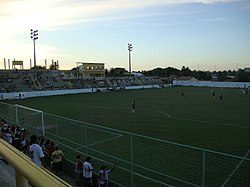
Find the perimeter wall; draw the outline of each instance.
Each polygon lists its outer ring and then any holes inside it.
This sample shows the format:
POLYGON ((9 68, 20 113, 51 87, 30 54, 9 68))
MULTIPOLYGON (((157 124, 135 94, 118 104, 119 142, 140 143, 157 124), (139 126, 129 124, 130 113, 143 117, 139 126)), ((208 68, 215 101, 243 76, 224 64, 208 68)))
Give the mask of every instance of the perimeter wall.
POLYGON ((173 83, 174 86, 191 86, 208 87, 215 87, 232 88, 245 88, 250 87, 250 82, 221 82, 205 81, 186 81, 178 80, 174 80, 173 83))

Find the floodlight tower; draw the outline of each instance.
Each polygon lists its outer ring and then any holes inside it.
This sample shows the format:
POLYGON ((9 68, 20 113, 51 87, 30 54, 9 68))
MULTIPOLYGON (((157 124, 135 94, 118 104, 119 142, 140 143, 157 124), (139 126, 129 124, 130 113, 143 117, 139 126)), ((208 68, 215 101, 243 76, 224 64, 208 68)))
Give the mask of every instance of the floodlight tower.
POLYGON ((31 39, 33 40, 34 52, 34 68, 36 68, 36 55, 35 44, 35 40, 39 39, 38 38, 38 30, 34 30, 33 29, 29 30, 31 31, 31 39))
POLYGON ((133 48, 131 43, 128 43, 129 59, 129 72, 131 76, 131 54, 132 48, 133 48))

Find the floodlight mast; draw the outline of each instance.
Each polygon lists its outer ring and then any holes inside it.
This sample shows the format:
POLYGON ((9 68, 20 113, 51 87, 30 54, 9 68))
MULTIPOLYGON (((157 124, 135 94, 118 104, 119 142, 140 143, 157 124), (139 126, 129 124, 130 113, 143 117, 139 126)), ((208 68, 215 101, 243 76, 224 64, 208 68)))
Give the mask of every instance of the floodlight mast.
POLYGON ((35 40, 39 39, 38 38, 38 30, 34 30, 33 29, 29 30, 31 31, 31 38, 33 41, 34 55, 34 68, 36 68, 36 55, 35 44, 35 40))
POLYGON ((129 72, 131 76, 131 54, 132 48, 133 48, 131 43, 128 43, 129 59, 129 72))

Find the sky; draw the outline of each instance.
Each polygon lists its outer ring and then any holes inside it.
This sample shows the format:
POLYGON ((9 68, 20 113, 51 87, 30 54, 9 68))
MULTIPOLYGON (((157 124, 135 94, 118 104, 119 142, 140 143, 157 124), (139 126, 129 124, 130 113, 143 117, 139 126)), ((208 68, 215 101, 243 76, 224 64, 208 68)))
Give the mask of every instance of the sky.
POLYGON ((212 71, 229 70, 250 67, 250 0, 52 0, 0 0, 0 69, 4 69, 4 57, 8 68, 7 59, 14 60, 23 60, 25 69, 30 68, 30 58, 33 64, 33 41, 30 37, 30 29, 38 29, 38 40, 35 41, 37 65, 44 66, 47 58, 47 64, 51 64, 52 60, 59 62, 59 68, 68 70, 76 67, 76 62, 104 62, 106 69, 121 67, 128 70, 128 43, 132 44, 133 48, 131 52, 132 71, 150 70, 156 68, 174 67, 179 69, 183 66, 188 67, 192 70, 207 70, 212 71))

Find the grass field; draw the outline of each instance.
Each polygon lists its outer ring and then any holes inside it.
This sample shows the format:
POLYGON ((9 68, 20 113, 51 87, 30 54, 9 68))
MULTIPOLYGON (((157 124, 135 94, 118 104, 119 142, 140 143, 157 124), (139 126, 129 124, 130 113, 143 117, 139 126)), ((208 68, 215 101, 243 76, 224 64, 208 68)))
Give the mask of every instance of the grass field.
POLYGON ((217 96, 214 100, 211 93, 211 88, 183 88, 172 87, 174 88, 134 90, 117 92, 69 95, 63 96, 43 97, 20 100, 11 100, 7 102, 13 104, 18 104, 62 116, 102 126, 108 127, 175 142, 218 151, 239 155, 243 155, 250 147, 250 95, 242 95, 239 89, 223 89, 223 101, 220 102, 218 96, 222 89, 215 89, 217 96), (136 112, 132 113, 131 104, 134 99, 136 102, 136 112), (184 98, 177 94, 177 89, 184 91, 184 98))
MULTIPOLYGON (((220 152, 249 158, 247 153, 250 149, 250 95, 243 95, 239 89, 226 89, 214 88, 216 95, 215 99, 212 97, 211 88, 183 87, 170 87, 172 88, 135 90, 100 93, 89 93, 73 95, 32 98, 20 100, 13 100, 5 101, 11 104, 18 104, 40 110, 49 113, 89 123, 100 126, 112 128, 164 140, 196 147, 220 152), (132 109, 131 104, 134 99, 136 102, 136 113, 131 113, 132 109), (184 97, 177 93, 177 90, 183 91, 184 97), (219 94, 223 94, 223 99, 220 103, 219 94)), ((146 153, 139 145, 144 146, 142 138, 135 149, 136 156, 135 161, 138 167, 154 159, 154 154, 157 155, 155 147, 161 146, 152 140, 146 148, 146 153)), ((113 147, 113 153, 124 160, 129 160, 130 155, 126 155, 125 147, 121 149, 115 147, 121 135, 114 132, 108 137, 104 137, 104 141, 109 140, 113 140, 113 144, 107 145, 113 147)), ((162 160, 162 162, 157 162, 152 165, 160 169, 162 163, 168 166, 168 170, 172 170, 171 165, 167 160, 175 159, 183 160, 182 155, 165 152, 158 154, 157 158, 162 160)), ((186 167, 190 167, 196 172, 199 179, 201 178, 200 168, 192 168, 195 162, 202 163, 202 154, 193 152, 193 158, 185 158, 186 167)), ((72 134, 84 134, 83 129, 71 127, 70 131, 62 132, 64 138, 72 134)), ((87 142, 97 149, 100 144, 95 143, 96 139, 101 142, 98 138, 98 130, 93 130, 93 142, 87 142)), ((84 142, 77 139, 73 140, 80 143, 76 145, 73 144, 69 146, 84 152, 84 148, 80 146, 84 142)), ((232 165, 232 169, 225 174, 225 179, 235 167, 240 162, 236 160, 232 165)), ((188 175, 188 171, 184 170, 186 181, 195 176, 188 175)), ((173 148, 163 145, 160 150, 167 150, 173 148)), ((249 163, 246 170, 249 173, 249 163)), ((165 181, 159 178, 153 180, 165 181)), ((126 163, 119 163, 125 167, 126 163)), ((130 141, 124 138, 123 142, 130 141)), ((142 171, 141 175, 147 176, 142 171)), ((185 155, 185 151, 181 151, 183 155, 185 155)), ((218 184, 210 184, 209 185, 215 186, 218 184)), ((221 174, 222 170, 216 172, 221 174)), ((155 184, 149 185, 146 186, 155 186, 155 184)), ((220 159, 225 161, 225 157, 220 159)), ((63 143, 64 139, 59 140, 63 143)))

